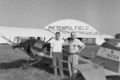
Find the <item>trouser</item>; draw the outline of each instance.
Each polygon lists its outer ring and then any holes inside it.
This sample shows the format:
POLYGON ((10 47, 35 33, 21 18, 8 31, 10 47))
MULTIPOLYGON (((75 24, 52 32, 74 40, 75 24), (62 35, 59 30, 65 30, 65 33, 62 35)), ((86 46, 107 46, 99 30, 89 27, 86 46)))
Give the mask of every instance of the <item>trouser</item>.
POLYGON ((70 75, 77 73, 77 70, 75 68, 77 64, 78 66, 79 56, 76 54, 70 53, 69 57, 68 55, 68 62, 69 60, 70 64, 68 64, 69 71, 72 71, 72 74, 69 75, 72 76, 70 75))
POLYGON ((76 65, 80 64, 79 63, 78 64, 79 60, 84 62, 87 63, 92 63, 92 62, 86 59, 85 59, 77 54, 74 53, 70 53, 69 57, 68 55, 68 62, 69 60, 70 64, 68 64, 69 71, 72 71, 72 74, 69 75, 72 76, 70 75, 78 73, 76 72, 78 71, 74 68, 76 68, 76 65))
POLYGON ((53 62, 54 70, 55 75, 57 75, 57 63, 58 61, 58 66, 61 77, 64 78, 63 70, 63 66, 62 62, 63 54, 62 52, 53 52, 52 54, 53 58, 53 62))

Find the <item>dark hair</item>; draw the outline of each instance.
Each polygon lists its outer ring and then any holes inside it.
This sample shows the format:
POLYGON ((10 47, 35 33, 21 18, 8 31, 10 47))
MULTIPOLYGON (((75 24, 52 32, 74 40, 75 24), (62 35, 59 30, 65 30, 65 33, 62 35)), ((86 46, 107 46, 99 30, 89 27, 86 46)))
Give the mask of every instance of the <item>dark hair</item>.
POLYGON ((71 34, 73 33, 77 34, 76 33, 75 31, 72 31, 71 34))
POLYGON ((56 32, 55 34, 59 34, 60 36, 60 32, 56 32))

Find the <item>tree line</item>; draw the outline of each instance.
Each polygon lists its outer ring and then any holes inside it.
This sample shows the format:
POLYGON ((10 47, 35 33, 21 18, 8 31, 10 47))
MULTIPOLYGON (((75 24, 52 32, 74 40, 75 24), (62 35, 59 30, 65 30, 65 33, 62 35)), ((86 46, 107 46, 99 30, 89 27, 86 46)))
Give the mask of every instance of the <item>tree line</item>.
POLYGON ((120 33, 116 33, 118 34, 115 34, 115 38, 118 39, 120 39, 120 33))

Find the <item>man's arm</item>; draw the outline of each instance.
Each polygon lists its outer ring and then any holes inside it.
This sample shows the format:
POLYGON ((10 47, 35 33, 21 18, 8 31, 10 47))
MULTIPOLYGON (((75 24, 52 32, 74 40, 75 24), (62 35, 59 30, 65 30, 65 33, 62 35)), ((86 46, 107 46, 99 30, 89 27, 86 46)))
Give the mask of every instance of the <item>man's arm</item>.
POLYGON ((52 57, 53 47, 53 41, 50 41, 50 57, 52 57))
POLYGON ((79 41, 78 42, 79 51, 76 53, 78 54, 85 48, 85 44, 83 42, 79 41))
POLYGON ((66 40, 68 39, 64 40, 62 46, 63 44, 63 50, 66 52, 63 52, 63 55, 66 56, 68 55, 68 40, 66 40))
POLYGON ((63 40, 62 45, 64 46, 68 46, 68 40, 66 39, 67 40, 63 40))
POLYGON ((52 57, 53 47, 51 45, 50 52, 50 57, 52 57))

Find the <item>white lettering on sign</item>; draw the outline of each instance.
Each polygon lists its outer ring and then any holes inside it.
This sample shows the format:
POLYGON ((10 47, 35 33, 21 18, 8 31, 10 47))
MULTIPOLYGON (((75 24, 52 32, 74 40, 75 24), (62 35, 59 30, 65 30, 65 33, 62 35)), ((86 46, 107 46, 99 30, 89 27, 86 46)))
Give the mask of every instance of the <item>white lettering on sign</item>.
POLYGON ((120 52, 118 51, 113 50, 105 48, 101 48, 98 52, 97 56, 98 55, 102 57, 108 58, 113 60, 120 61, 120 57, 119 59, 120 55, 119 57, 120 52))
POLYGON ((89 30, 89 27, 87 26, 75 26, 75 30, 89 30))
POLYGON ((89 30, 89 27, 87 26, 73 26, 75 27, 69 26, 49 26, 48 29, 51 30, 89 30))

